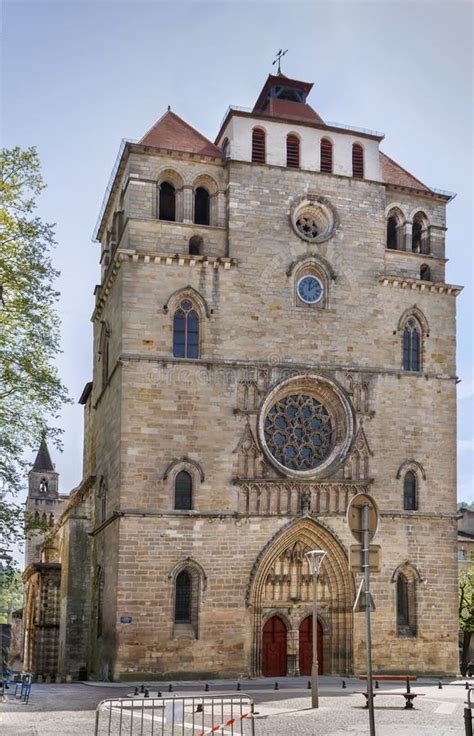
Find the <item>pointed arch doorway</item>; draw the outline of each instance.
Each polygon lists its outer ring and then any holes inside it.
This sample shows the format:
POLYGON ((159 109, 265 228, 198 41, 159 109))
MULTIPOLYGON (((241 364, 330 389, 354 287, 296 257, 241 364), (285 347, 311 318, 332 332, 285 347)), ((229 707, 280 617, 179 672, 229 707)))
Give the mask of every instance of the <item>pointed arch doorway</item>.
POLYGON ((262 639, 262 675, 270 677, 285 676, 287 673, 287 630, 285 625, 281 619, 277 616, 273 616, 268 619, 263 628, 262 639))
MULTIPOLYGON (((303 619, 299 627, 299 673, 303 676, 310 676, 311 674, 313 656, 312 647, 313 640, 312 631, 313 616, 311 615, 303 619)), ((317 644, 318 674, 324 674, 324 656, 323 627, 318 619, 317 628, 317 644)))
MULTIPOLYGON (((283 673, 283 645, 280 641, 280 647, 278 671, 290 676, 298 675, 301 663, 304 672, 311 667, 312 658, 311 649, 312 579, 306 554, 310 549, 323 549, 327 551, 319 576, 317 589, 319 630, 319 653, 320 667, 326 675, 352 671, 353 633, 353 617, 352 608, 355 595, 353 576, 350 571, 346 552, 336 535, 328 526, 310 518, 303 518, 287 524, 272 537, 258 555, 250 576, 246 603, 251 609, 252 642, 250 672, 254 676, 259 676, 275 669, 268 670, 268 640, 271 635, 275 647, 277 635, 275 629, 271 634, 269 620, 276 616, 286 628, 286 671, 283 673), (300 655, 300 626, 302 626, 301 637, 301 662, 300 655), (284 616, 277 615, 279 610, 284 611, 284 616)), ((282 642, 285 633, 280 626, 282 642)))

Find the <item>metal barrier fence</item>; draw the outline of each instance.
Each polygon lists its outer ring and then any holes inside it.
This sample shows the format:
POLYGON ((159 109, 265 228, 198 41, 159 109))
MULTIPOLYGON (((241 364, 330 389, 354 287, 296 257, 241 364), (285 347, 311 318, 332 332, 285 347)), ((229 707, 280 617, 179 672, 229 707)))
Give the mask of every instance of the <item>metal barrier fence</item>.
POLYGON ((207 736, 213 734, 220 736, 255 736, 254 704, 252 699, 243 693, 226 695, 198 696, 199 695, 138 698, 107 699, 100 702, 96 709, 95 736, 207 736))
POLYGON ((472 711, 474 704, 471 700, 471 695, 474 689, 469 687, 466 681, 466 688, 468 689, 467 702, 467 708, 464 708, 464 718, 465 732, 465 736, 473 736, 472 711))

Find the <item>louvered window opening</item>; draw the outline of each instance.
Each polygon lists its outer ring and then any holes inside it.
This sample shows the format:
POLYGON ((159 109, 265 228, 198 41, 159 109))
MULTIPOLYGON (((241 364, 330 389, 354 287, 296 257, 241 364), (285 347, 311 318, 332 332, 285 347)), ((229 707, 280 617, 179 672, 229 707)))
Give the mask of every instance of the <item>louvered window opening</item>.
POLYGON ((180 471, 176 477, 175 484, 175 509, 180 510, 190 510, 192 507, 192 479, 189 473, 185 471, 180 471))
POLYGON ((363 151, 362 147, 358 144, 354 144, 352 148, 352 163, 353 177, 358 178, 364 178, 364 158, 363 151))
POLYGON ((298 168, 300 167, 300 141, 296 136, 290 135, 287 138, 287 167, 298 168))
POLYGON ((187 571, 183 570, 178 575, 176 579, 175 606, 175 623, 191 623, 191 577, 187 571))
POLYGON ((265 131, 258 129, 254 129, 252 132, 252 162, 261 163, 266 163, 266 148, 265 131))
POLYGON ((323 139, 321 142, 320 151, 320 168, 321 172, 328 173, 333 173, 333 159, 332 155, 333 151, 332 143, 328 140, 323 139))

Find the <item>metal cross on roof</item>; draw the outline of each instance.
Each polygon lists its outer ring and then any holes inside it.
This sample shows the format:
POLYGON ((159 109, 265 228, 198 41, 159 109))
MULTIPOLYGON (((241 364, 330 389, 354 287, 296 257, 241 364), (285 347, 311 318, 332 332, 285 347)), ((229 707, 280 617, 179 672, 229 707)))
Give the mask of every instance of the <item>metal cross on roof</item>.
POLYGON ((281 58, 287 53, 288 49, 287 48, 284 52, 281 48, 276 56, 275 60, 272 62, 272 66, 278 63, 278 65, 277 74, 281 74, 281 58))

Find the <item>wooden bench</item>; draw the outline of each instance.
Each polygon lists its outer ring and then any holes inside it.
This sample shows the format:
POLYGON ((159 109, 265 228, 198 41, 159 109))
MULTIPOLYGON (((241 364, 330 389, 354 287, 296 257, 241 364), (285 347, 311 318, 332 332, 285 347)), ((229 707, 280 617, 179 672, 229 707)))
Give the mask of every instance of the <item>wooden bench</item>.
MULTIPOLYGON (((405 699, 405 709, 414 709, 413 699, 424 694, 411 692, 410 682, 413 682, 417 680, 417 676, 409 675, 374 675, 372 679, 375 682, 384 682, 388 681, 399 682, 406 682, 406 692, 394 693, 383 692, 383 696, 403 696, 405 699)), ((366 703, 365 707, 368 708, 369 698, 368 692, 362 692, 366 699, 366 703)), ((367 681, 367 676, 359 676, 360 681, 361 680, 367 681)), ((376 698, 376 693, 374 692, 372 697, 376 698)))

